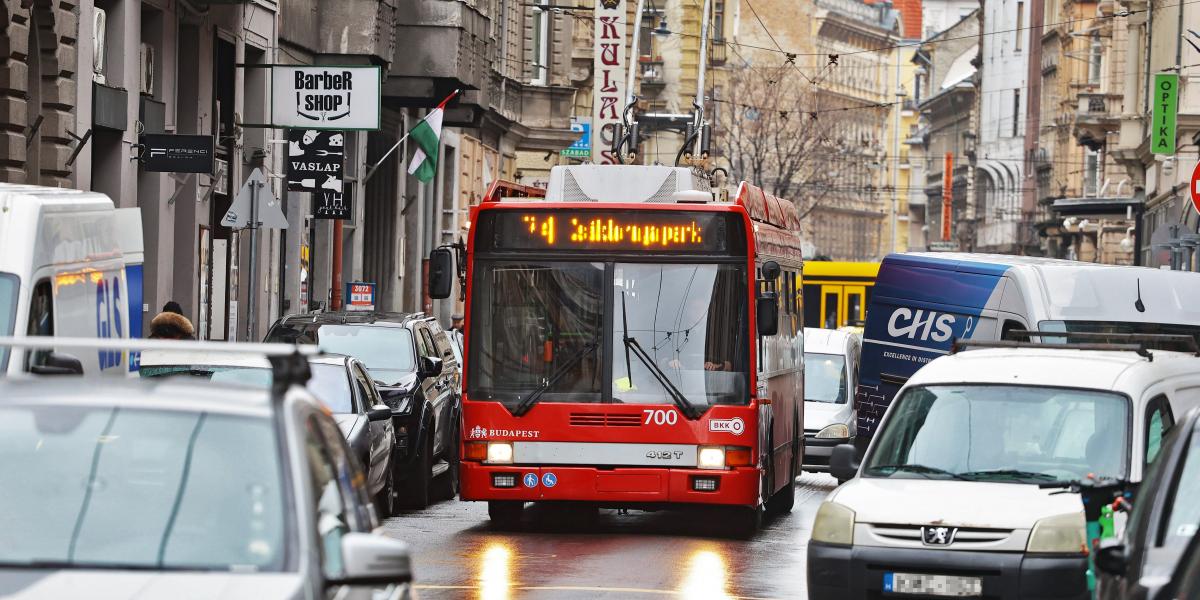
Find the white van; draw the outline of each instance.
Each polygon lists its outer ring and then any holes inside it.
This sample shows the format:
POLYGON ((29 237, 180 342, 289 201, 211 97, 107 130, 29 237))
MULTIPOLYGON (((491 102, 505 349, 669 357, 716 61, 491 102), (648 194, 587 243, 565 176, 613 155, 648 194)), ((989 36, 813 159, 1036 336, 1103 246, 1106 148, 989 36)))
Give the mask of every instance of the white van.
POLYGON ((1161 448, 1163 437, 1178 415, 1200 403, 1200 359, 1192 354, 1144 349, 1090 350, 1066 345, 1011 343, 1012 347, 964 351, 935 359, 911 377, 888 409, 859 468, 854 463, 854 446, 835 447, 830 470, 849 481, 831 493, 817 512, 808 553, 809 598, 874 598, 896 592, 933 596, 954 589, 957 595, 997 598, 1087 598, 1087 547, 1081 498, 1039 484, 1082 480, 1090 474, 1137 482, 1161 448))
POLYGON ((805 370, 804 427, 805 445, 803 470, 813 472, 828 472, 831 452, 835 446, 854 442, 856 422, 852 396, 857 381, 858 365, 862 337, 853 331, 810 328, 804 330, 804 350, 805 370))
POLYGON ((956 339, 989 340, 1014 339, 1012 332, 1022 330, 1104 333, 1187 334, 1200 339, 1200 277, 1198 273, 1017 256, 949 253, 890 254, 882 262, 868 304, 859 385, 855 395, 860 443, 872 436, 879 419, 902 384, 926 363, 947 353, 956 339))
MULTIPOLYGON (((0 183, 0 336, 27 336, 127 338, 130 332, 129 294, 122 247, 117 220, 117 213, 111 200, 103 194, 75 190, 0 183)), ((65 352, 0 348, 0 373, 62 374, 76 372, 127 375, 129 367, 129 356, 121 351, 65 352)))

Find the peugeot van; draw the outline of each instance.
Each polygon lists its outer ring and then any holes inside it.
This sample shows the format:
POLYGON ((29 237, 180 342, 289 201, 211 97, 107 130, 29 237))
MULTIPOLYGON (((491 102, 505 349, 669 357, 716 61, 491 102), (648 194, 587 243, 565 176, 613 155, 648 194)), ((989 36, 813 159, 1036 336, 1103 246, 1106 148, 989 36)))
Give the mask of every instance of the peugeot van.
MULTIPOLYGON (((0 336, 33 336, 129 338, 131 318, 123 248, 142 245, 122 243, 117 213, 111 200, 103 194, 66 189, 0 183, 0 240, 4 246, 0 256, 0 336)), ((128 374, 130 362, 127 352, 103 350, 70 354, 58 351, 0 348, 0 373, 66 374, 84 372, 119 376, 128 374)), ((129 235, 140 235, 140 231, 131 231, 129 235)))
POLYGON ((1138 483, 1160 451, 1176 416, 1200 403, 1200 357, 1187 353, 1152 350, 1134 344, 1080 345, 990 342, 1007 347, 962 351, 935 359, 910 378, 888 409, 859 467, 853 445, 835 447, 829 466, 838 479, 850 479, 831 493, 817 511, 808 548, 808 588, 810 599, 878 598, 894 594, 971 596, 1001 599, 1034 598, 1089 599, 1087 541, 1081 496, 1045 488, 1094 476, 1138 483))
POLYGON ((1200 274, 1029 257, 951 253, 911 253, 890 255, 883 260, 868 308, 858 387, 855 394, 860 445, 871 437, 880 418, 897 391, 919 368, 949 351, 955 339, 991 340, 1014 339, 1015 331, 1030 330, 1044 332, 1182 334, 1200 337, 1200 274))

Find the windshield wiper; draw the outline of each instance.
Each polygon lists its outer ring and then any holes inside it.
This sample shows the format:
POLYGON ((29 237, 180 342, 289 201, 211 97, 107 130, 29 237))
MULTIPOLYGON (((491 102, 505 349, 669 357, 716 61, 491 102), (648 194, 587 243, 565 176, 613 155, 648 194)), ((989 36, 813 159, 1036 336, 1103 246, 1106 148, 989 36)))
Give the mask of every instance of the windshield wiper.
POLYGON ((551 376, 547 377, 514 408, 512 412, 514 416, 522 416, 530 410, 540 397, 546 391, 575 367, 579 362, 599 346, 596 341, 582 348, 562 363, 551 376))
POLYGON ((926 478, 933 479, 927 476, 931 474, 945 475, 958 480, 970 481, 971 480, 959 474, 935 467, 918 464, 887 464, 885 465, 876 465, 869 468, 868 471, 872 471, 891 470, 892 472, 901 471, 906 471, 926 475, 926 478))
MULTIPOLYGON (((628 334, 627 321, 627 315, 625 306, 624 293, 622 293, 623 333, 622 340, 626 349, 627 370, 628 366, 629 351, 632 350, 634 355, 647 367, 663 387, 684 416, 690 420, 696 420, 702 415, 702 411, 690 403, 679 389, 670 381, 668 377, 646 352, 636 338, 628 334)), ((629 382, 632 387, 631 377, 629 382)))
POLYGON ((1032 479, 1042 482, 1049 482, 1058 481, 1057 477, 1045 473, 1012 469, 992 469, 967 472, 961 474, 962 477, 973 479, 1007 478, 1016 479, 1032 479))

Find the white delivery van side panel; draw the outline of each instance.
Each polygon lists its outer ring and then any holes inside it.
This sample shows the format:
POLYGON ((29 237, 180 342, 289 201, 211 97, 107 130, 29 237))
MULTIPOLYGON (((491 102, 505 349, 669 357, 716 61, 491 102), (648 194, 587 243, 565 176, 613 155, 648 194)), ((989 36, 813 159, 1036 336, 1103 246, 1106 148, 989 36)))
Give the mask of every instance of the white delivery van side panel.
MULTIPOLYGON (((29 186, 0 186, 0 206, 15 209, 0 212, 0 229, 17 233, 4 241, 5 245, 28 249, 17 264, 8 259, 0 264, 0 270, 20 276, 20 289, 12 334, 20 336, 29 334, 57 336, 125 338, 129 335, 128 307, 123 303, 128 293, 121 250, 117 237, 113 203, 102 194, 29 186)), ((125 375, 127 370, 123 352, 101 351, 82 352, 64 348, 55 351, 78 358, 85 373, 125 375)), ((45 361, 46 351, 32 353, 28 362, 25 351, 10 352, 6 371, 11 374, 25 371, 29 362, 45 361)))

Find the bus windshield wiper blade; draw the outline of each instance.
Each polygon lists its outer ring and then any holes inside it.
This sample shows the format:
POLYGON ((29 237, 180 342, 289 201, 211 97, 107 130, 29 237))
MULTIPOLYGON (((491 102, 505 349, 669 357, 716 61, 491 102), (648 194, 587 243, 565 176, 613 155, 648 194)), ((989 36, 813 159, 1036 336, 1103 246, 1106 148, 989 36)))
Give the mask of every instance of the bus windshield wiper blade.
POLYGON ((886 464, 871 466, 867 471, 877 472, 881 470, 904 471, 927 475, 933 474, 940 475, 945 475, 958 480, 970 481, 970 479, 959 474, 935 467, 918 464, 886 464))
POLYGON ((633 354, 646 366, 667 392, 684 416, 691 420, 697 420, 703 412, 690 403, 679 389, 670 381, 668 377, 646 352, 635 337, 625 336, 623 340, 627 350, 633 349, 633 354))
POLYGON ((531 392, 513 409, 512 414, 519 417, 528 412, 541 396, 545 392, 579 363, 582 359, 595 350, 599 345, 596 341, 581 349, 561 364, 556 371, 542 381, 540 385, 531 392))

